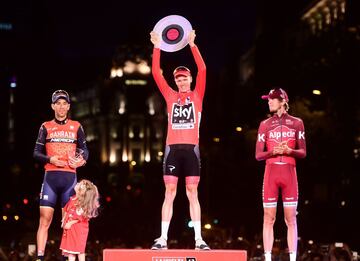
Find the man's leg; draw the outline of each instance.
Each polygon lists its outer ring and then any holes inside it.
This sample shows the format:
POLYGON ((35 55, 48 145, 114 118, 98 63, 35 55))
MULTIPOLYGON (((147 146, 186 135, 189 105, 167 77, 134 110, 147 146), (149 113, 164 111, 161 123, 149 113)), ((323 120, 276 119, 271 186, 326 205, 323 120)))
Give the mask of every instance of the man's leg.
POLYGON ((297 247, 298 235, 297 228, 296 211, 296 207, 284 207, 284 210, 285 222, 287 226, 287 239, 290 256, 290 261, 295 261, 296 259, 297 247))
POLYGON ((40 216, 39 225, 37 233, 37 251, 38 259, 43 260, 48 234, 48 230, 51 224, 54 212, 54 209, 50 207, 40 207, 40 216))
POLYGON ((153 245, 151 249, 156 250, 163 249, 167 249, 167 245, 168 231, 170 223, 173 213, 173 203, 176 196, 177 190, 177 184, 178 178, 175 176, 170 175, 166 175, 164 176, 165 188, 165 195, 162 207, 161 230, 161 235, 159 238, 155 239, 155 243, 153 245))
POLYGON ((274 232, 273 227, 275 222, 276 216, 276 207, 264 207, 263 229, 263 241, 265 257, 265 261, 270 261, 271 259, 271 252, 273 247, 274 237, 274 232))
MULTIPOLYGON (((189 201, 189 205, 190 215, 192 221, 194 225, 195 235, 195 240, 200 239, 202 238, 201 233, 201 209, 200 204, 198 198, 198 189, 197 191, 198 186, 198 182, 193 182, 195 183, 186 184, 186 194, 189 201)), ((187 176, 187 182, 188 180, 189 176, 188 178, 187 176)), ((200 177, 195 177, 198 178, 200 177)))
POLYGON ((167 240, 168 232, 169 225, 172 218, 173 212, 173 203, 176 196, 177 190, 177 177, 173 177, 176 178, 176 182, 174 181, 171 183, 166 183, 165 186, 165 194, 164 201, 162 207, 162 218, 161 237, 167 240))
POLYGON ((201 231, 201 209, 200 204, 198 198, 198 186, 200 178, 199 176, 190 176, 186 177, 186 194, 189 201, 189 204, 190 216, 192 220, 194 226, 195 238, 196 243, 195 244, 195 249, 200 250, 210 250, 209 246, 208 246, 202 238, 201 231))

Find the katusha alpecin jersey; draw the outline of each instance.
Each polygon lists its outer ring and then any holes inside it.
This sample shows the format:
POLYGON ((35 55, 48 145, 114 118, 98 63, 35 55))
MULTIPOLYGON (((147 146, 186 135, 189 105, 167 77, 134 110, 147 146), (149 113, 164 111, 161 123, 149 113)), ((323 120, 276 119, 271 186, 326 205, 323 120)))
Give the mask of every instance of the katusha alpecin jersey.
POLYGON ((266 160, 266 164, 277 163, 286 163, 296 165, 295 158, 304 158, 306 155, 306 149, 305 134, 303 122, 300 118, 294 117, 285 112, 280 117, 276 114, 269 118, 261 122, 259 127, 256 146, 256 160, 266 160), (288 155, 273 155, 273 148, 282 142, 286 142, 287 146, 292 149, 291 153, 288 155))

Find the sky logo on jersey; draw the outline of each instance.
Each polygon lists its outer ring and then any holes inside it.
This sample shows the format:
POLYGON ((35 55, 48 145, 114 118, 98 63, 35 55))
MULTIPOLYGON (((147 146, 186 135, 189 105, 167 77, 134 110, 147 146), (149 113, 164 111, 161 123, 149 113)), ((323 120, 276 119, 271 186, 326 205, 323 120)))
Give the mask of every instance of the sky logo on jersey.
POLYGON ((193 129, 195 126, 196 121, 195 114, 194 104, 191 102, 191 103, 183 105, 181 105, 174 103, 172 109, 172 114, 171 112, 172 120, 171 118, 172 129, 193 129))

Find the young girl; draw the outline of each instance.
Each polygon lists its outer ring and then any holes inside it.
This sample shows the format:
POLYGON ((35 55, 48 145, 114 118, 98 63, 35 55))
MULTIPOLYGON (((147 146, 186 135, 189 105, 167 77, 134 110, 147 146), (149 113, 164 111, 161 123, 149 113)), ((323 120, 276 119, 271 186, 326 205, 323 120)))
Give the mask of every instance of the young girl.
POLYGON ((99 195, 97 187, 90 181, 84 179, 77 183, 74 189, 76 194, 72 197, 70 199, 64 208, 64 214, 62 222, 63 233, 60 248, 62 251, 64 256, 67 256, 69 261, 74 261, 77 254, 79 261, 85 261, 85 250, 87 238, 89 230, 89 219, 98 216, 99 200, 98 202, 99 195))

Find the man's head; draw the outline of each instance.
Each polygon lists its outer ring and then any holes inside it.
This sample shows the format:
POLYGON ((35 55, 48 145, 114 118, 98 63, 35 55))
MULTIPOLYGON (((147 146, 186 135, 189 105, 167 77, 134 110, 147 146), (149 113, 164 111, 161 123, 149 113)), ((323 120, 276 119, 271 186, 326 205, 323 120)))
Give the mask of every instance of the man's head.
POLYGON ((270 99, 279 99, 281 101, 285 100, 285 102, 289 102, 288 96, 286 92, 281 88, 275 88, 271 90, 270 91, 268 95, 263 95, 261 98, 265 100, 270 99))
POLYGON ((289 100, 287 93, 281 88, 275 88, 271 90, 270 90, 269 94, 265 95, 262 95, 261 98, 265 100, 268 100, 270 112, 277 112, 283 105, 286 112, 287 110, 288 112, 289 106, 288 104, 289 100))
POLYGON ((52 104, 56 103, 59 99, 63 99, 68 103, 70 103, 70 99, 69 95, 66 91, 62 90, 56 90, 52 95, 52 104))
POLYGON ((68 112, 70 108, 70 100, 69 95, 66 91, 62 90, 56 90, 52 95, 52 102, 51 106, 55 113, 55 118, 58 120, 65 120, 67 117, 68 112))
POLYGON ((175 69, 173 72, 175 82, 180 92, 186 92, 190 91, 191 84, 192 82, 192 78, 190 70, 186 67, 184 66, 180 66, 176 68, 175 69))

